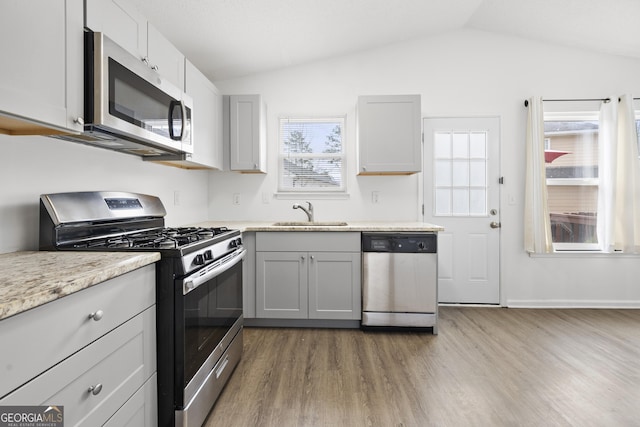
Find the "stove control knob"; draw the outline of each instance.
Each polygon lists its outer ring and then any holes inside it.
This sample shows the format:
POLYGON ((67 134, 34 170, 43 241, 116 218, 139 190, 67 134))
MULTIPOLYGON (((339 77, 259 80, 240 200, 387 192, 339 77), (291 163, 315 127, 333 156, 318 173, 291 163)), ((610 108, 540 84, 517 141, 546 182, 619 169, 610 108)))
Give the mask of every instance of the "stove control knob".
POLYGON ((238 241, 234 239, 230 241, 229 246, 232 248, 236 248, 238 245, 238 241))
POLYGON ((202 254, 197 254, 193 261, 193 263, 196 265, 204 265, 205 259, 202 254))
POLYGON ((419 242, 418 245, 418 249, 421 250, 425 250, 426 248, 426 246, 424 242, 419 242))
POLYGON ((204 260, 207 261, 211 261, 213 259, 213 255, 211 250, 208 250, 204 252, 204 260))
POLYGON ((242 246, 242 240, 241 238, 237 238, 235 241, 236 243, 236 247, 241 246, 242 246))

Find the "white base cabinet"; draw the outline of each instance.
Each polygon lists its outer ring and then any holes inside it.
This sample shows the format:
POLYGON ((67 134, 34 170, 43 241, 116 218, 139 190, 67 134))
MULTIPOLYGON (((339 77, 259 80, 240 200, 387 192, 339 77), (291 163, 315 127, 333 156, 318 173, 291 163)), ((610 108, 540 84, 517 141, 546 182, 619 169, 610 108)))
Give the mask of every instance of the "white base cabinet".
POLYGON ((63 406, 65 426, 97 426, 110 422, 114 425, 127 425, 119 422, 129 420, 139 426, 154 426, 157 422, 156 356, 155 265, 150 265, 4 320, 0 322, 0 338, 4 342, 21 343, 7 348, 0 355, 3 381, 0 391, 0 405, 40 405, 63 406))
POLYGON ((356 320, 361 318, 361 270, 360 233, 341 232, 260 232, 256 234, 256 318, 293 319, 325 319, 356 320))

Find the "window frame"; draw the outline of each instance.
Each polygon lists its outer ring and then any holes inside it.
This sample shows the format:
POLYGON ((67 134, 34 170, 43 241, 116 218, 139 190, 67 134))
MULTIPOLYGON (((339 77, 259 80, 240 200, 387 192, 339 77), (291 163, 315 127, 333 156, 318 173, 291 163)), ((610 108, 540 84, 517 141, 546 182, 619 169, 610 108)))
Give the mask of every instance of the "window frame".
POLYGON ((295 116, 280 116, 278 119, 278 195, 285 195, 307 194, 314 195, 337 195, 346 194, 347 190, 346 180, 347 176, 347 166, 345 144, 346 115, 308 116, 295 116), (334 153, 291 153, 285 151, 283 124, 288 122, 309 123, 334 123, 339 124, 341 128, 340 135, 341 151, 334 153), (286 158, 304 159, 308 160, 329 159, 340 159, 340 181, 341 185, 337 187, 315 187, 307 186, 295 188, 296 187, 285 187, 284 182, 285 178, 284 161, 286 158))

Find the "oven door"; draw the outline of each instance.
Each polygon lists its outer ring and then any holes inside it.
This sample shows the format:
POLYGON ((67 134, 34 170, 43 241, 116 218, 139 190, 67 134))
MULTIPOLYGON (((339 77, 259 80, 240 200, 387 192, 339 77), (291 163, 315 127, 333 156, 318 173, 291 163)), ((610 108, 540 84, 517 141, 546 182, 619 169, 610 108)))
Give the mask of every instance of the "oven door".
MULTIPOLYGON (((189 406, 209 379, 216 364, 231 342, 242 328, 242 262, 247 250, 240 249, 205 267, 195 274, 178 281, 176 288, 180 295, 176 295, 175 340, 175 365, 176 409, 183 409, 189 406)), ((216 373, 217 378, 222 374, 216 373)))

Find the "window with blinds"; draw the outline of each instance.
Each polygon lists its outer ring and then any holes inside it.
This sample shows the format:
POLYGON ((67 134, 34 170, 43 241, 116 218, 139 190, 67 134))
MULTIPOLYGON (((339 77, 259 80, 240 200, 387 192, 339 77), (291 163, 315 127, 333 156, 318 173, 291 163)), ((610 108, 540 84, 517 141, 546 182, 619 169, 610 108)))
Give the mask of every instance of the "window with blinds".
POLYGON ((279 126, 279 143, 280 147, 279 166, 279 191, 288 192, 336 192, 345 191, 345 168, 343 138, 344 118, 281 118, 279 126))

